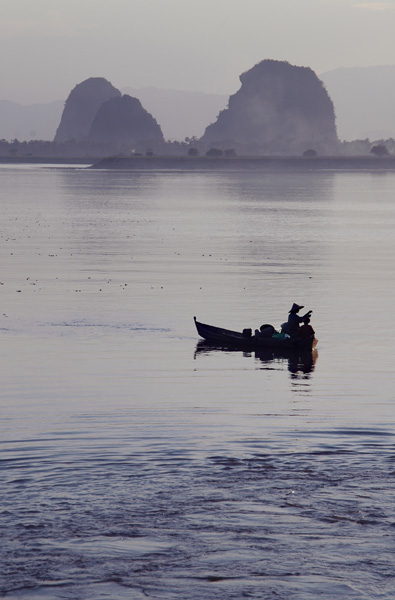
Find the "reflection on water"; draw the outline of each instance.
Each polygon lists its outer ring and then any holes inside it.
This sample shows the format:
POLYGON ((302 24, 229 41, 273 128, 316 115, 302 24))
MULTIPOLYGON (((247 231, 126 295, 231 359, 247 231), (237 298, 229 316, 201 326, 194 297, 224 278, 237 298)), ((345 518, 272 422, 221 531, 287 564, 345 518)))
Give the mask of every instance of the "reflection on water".
POLYGON ((275 350, 263 348, 247 351, 224 346, 218 343, 212 343, 205 341, 199 341, 196 346, 194 356, 195 360, 199 355, 207 355, 218 352, 225 353, 237 353, 248 359, 254 359, 257 364, 257 369, 266 370, 272 370, 276 365, 281 367, 286 364, 289 371, 293 378, 309 379, 310 375, 314 371, 318 356, 318 352, 316 349, 302 353, 292 350, 275 350))

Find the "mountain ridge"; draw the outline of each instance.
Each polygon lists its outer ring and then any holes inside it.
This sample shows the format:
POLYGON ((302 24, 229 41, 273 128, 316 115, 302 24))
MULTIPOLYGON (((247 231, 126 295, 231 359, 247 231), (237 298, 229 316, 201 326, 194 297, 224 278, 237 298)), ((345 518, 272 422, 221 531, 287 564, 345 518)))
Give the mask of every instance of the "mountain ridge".
MULTIPOLYGON (((383 139, 395 138, 395 76, 395 65, 379 65, 370 67, 341 67, 318 74, 319 79, 323 82, 335 107, 337 131, 339 139, 348 141, 367 138, 372 141, 383 139)), ((125 87, 120 88, 123 93, 127 93, 139 99, 161 126, 165 139, 182 141, 187 137, 201 137, 208 126, 215 121, 220 111, 226 108, 230 96, 148 86, 143 88, 125 87)), ((26 104, 2 98, 0 102, 0 138, 10 141, 16 138, 21 141, 34 139, 41 140, 53 140, 60 121, 66 99, 43 103, 26 104)))
MULTIPOLYGON (((225 95, 202 92, 193 92, 185 90, 176 90, 169 88, 157 88, 152 86, 142 88, 124 87, 120 88, 122 93, 138 98, 146 109, 151 113, 158 122, 166 139, 182 141, 187 137, 201 137, 206 127, 210 122, 214 121, 218 114, 227 104, 229 97, 225 95)), ((33 139, 53 140, 60 122, 66 99, 47 103, 24 104, 5 99, 0 101, 0 139, 10 140, 17 138, 22 141, 33 139), (35 132, 36 136, 32 137, 30 132, 35 132)))

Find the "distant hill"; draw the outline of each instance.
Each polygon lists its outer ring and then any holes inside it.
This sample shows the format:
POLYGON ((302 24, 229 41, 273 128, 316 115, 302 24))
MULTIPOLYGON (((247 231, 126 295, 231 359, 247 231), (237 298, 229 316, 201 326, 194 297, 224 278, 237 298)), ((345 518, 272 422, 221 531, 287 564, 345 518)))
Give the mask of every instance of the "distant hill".
POLYGON ((92 77, 75 86, 69 95, 66 101, 61 120, 54 139, 55 142, 64 142, 73 139, 80 141, 84 140, 87 136, 97 113, 103 103, 113 98, 121 97, 121 92, 103 77, 92 77))
POLYGON ((260 62, 240 76, 241 88, 229 98, 228 108, 220 112, 217 121, 206 128, 202 141, 209 145, 214 145, 220 148, 244 148, 260 152, 299 153, 312 148, 322 153, 330 153, 336 149, 337 141, 334 108, 325 88, 311 68, 295 66, 287 62, 266 59, 260 62))
POLYGON ((375 66, 368 67, 340 68, 320 74, 320 78, 324 83, 335 107, 338 137, 342 140, 368 139, 373 140, 395 138, 395 66, 375 66))
POLYGON ((65 101, 61 100, 45 104, 22 105, 22 104, 6 100, 0 100, 0 138, 9 141, 16 138, 20 141, 27 141, 33 139, 52 140, 60 121, 65 101))
POLYGON ((129 144, 140 143, 154 144, 163 142, 163 135, 160 127, 151 114, 144 109, 139 99, 126 95, 119 97, 115 97, 103 103, 97 113, 92 123, 87 139, 94 142, 103 143, 129 144))
MULTIPOLYGON (((342 140, 369 139, 373 141, 383 138, 395 137, 395 66, 340 68, 320 74, 319 78, 323 81, 335 108, 338 138, 342 140)), ((166 139, 183 141, 186 137, 201 137, 207 126, 216 121, 220 111, 226 108, 230 97, 224 95, 164 89, 159 89, 152 87, 142 88, 122 87, 122 92, 138 98, 144 107, 158 122, 166 139)), ((64 100, 49 103, 27 105, 2 99, 0 103, 0 139, 12 140, 16 138, 21 141, 33 139, 52 140, 60 123, 64 106, 64 100)))
MULTIPOLYGON (((224 95, 166 89, 160 89, 152 87, 140 88, 124 87, 121 93, 130 95, 139 99, 146 110, 151 113, 161 127, 166 140, 175 140, 182 141, 187 137, 201 137, 207 125, 215 121, 220 111, 226 107, 229 97, 224 95)), ((22 141, 33 139, 53 140, 60 123, 65 103, 65 99, 46 104, 24 105, 6 100, 0 100, 0 139, 5 139, 9 141, 16 138, 22 141)))
POLYGON ((200 138, 209 124, 215 121, 220 111, 226 107, 229 97, 225 95, 154 88, 155 87, 137 88, 126 87, 122 88, 122 92, 139 99, 146 110, 151 113, 161 127, 166 140, 176 141, 182 141, 187 137, 195 137, 200 138))

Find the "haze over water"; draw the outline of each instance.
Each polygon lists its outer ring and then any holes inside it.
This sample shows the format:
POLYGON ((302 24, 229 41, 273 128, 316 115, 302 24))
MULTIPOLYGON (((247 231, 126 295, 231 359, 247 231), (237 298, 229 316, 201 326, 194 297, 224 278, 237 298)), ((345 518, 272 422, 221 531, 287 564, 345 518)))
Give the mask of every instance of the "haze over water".
POLYGON ((278 598, 282 600, 394 598, 395 487, 393 317, 395 236, 394 173, 252 173, 118 172, 27 166, 0 166, 0 244, 1 462, 2 492, 0 515, 2 528, 0 588, 3 598, 202 599, 278 598), (236 330, 268 323, 280 327, 294 301, 314 310, 312 322, 320 342, 313 366, 251 353, 211 351, 199 344, 192 318, 236 330))

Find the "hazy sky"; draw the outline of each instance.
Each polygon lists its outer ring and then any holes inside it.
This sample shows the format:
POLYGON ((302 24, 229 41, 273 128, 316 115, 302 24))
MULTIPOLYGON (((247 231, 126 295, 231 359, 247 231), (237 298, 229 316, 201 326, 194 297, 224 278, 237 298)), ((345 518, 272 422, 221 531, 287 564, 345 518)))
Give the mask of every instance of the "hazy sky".
POLYGON ((318 74, 341 66, 365 66, 395 64, 395 0, 79 0, 0 0, 1 87, 0 98, 29 103, 65 99, 76 84, 92 76, 103 76, 119 89, 128 86, 138 88, 147 86, 228 94, 234 93, 239 87, 239 74, 266 58, 286 60, 295 65, 310 66, 318 74))

